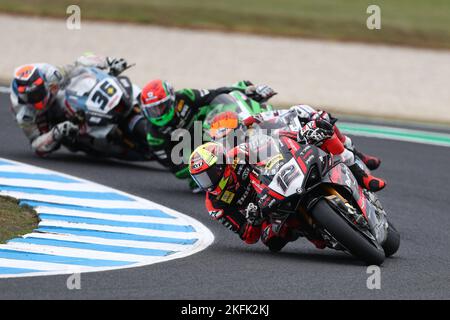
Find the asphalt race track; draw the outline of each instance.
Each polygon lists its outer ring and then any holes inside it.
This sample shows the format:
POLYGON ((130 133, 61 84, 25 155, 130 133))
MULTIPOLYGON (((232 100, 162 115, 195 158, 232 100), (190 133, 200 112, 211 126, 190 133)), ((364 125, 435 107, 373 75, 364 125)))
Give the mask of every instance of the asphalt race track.
POLYGON ((59 171, 97 182, 162 204, 189 215, 205 224, 215 235, 215 243, 205 250, 189 257, 140 268, 85 274, 81 276, 81 290, 68 290, 66 286, 67 276, 59 276, 7 279, 0 280, 0 299, 289 299, 425 299, 450 299, 450 238, 448 229, 450 225, 450 170, 450 148, 405 142, 353 137, 360 149, 379 155, 384 161, 377 173, 388 180, 388 187, 380 193, 381 200, 390 215, 390 219, 401 232, 402 242, 399 252, 392 258, 386 260, 381 269, 381 290, 369 290, 366 286, 367 275, 366 267, 346 254, 329 250, 318 250, 304 239, 290 244, 280 253, 272 254, 262 244, 246 245, 237 236, 209 218, 205 210, 202 195, 191 195, 185 183, 171 176, 157 164, 137 163, 130 164, 94 159, 61 150, 47 159, 41 159, 33 155, 23 134, 14 122, 8 109, 9 103, 7 95, 0 94, 0 157, 11 159, 59 171))

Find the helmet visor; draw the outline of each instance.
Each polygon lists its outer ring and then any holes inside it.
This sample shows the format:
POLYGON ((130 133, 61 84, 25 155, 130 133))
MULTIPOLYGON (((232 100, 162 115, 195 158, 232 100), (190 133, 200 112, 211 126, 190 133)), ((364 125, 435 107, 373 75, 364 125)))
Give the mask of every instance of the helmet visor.
POLYGON ((30 88, 23 87, 19 87, 19 93, 18 95, 20 99, 26 103, 31 104, 35 104, 39 103, 43 101, 47 98, 48 92, 45 86, 46 85, 40 85, 38 86, 34 86, 30 88))
POLYGON ((205 191, 209 191, 213 190, 217 186, 221 179, 223 175, 224 171, 224 165, 215 165, 200 173, 193 175, 192 176, 192 177, 199 187, 205 191))
POLYGON ((157 102, 143 106, 143 111, 147 118, 159 118, 169 113, 174 104, 174 100, 171 96, 157 102))
POLYGON ((209 133, 213 139, 218 139, 222 138, 226 136, 239 126, 239 122, 238 117, 236 113, 230 111, 226 111, 215 116, 212 121, 211 126, 209 133))

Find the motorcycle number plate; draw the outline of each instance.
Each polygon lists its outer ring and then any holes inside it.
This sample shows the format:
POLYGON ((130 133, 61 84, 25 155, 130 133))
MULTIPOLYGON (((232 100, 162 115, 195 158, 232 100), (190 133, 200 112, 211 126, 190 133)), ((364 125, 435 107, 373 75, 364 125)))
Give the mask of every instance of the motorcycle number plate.
POLYGON ((283 165, 274 177, 270 184, 269 183, 269 188, 286 197, 290 196, 298 192, 298 189, 302 187, 303 181, 305 177, 294 158, 293 157, 290 161, 283 165))
POLYGON ((121 98, 123 93, 119 86, 115 82, 110 79, 106 78, 98 83, 89 94, 86 104, 86 106, 90 111, 102 113, 106 114, 116 106, 119 102, 121 98))

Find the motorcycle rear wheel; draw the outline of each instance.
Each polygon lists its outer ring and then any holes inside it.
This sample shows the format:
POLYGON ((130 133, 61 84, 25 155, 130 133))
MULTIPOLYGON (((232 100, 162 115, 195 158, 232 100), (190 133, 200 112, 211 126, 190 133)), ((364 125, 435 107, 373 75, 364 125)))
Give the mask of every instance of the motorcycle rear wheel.
POLYGON ((385 254, 382 248, 378 248, 375 246, 366 238, 353 227, 346 220, 333 210, 325 199, 321 199, 314 207, 311 211, 311 214, 316 221, 326 230, 342 245, 354 256, 368 265, 381 265, 385 259, 385 254))

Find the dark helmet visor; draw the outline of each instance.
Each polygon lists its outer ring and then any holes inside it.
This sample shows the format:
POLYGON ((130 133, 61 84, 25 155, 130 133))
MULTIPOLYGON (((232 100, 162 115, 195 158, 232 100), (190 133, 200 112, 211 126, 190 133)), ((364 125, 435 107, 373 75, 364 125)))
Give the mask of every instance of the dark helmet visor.
POLYGON ((192 177, 199 187, 205 191, 210 191, 214 189, 219 183, 223 175, 225 169, 225 165, 221 164, 217 164, 212 166, 206 170, 198 174, 192 175, 192 177))
POLYGON ((169 100, 159 102, 148 106, 143 106, 143 111, 148 118, 159 118, 166 114, 168 114, 173 106, 175 100, 171 99, 167 99, 169 100))

